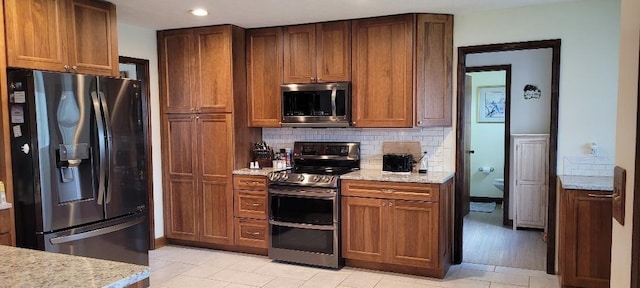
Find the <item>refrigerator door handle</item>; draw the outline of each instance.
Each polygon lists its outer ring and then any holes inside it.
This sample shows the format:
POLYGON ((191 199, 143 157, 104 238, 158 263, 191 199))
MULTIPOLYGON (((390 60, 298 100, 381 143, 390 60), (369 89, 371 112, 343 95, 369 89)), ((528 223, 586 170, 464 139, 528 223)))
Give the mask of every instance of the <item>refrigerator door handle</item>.
MULTIPOLYGON (((104 93, 100 90, 98 93, 98 98, 101 104, 104 117, 106 134, 107 138, 106 157, 106 162, 108 164, 104 167, 110 167, 110 162, 112 158, 112 148, 113 150, 112 143, 113 143, 112 136, 110 114, 109 110, 104 93)), ((111 176, 111 169, 109 168, 105 170, 106 176, 106 181, 107 186, 110 186, 111 176)), ((111 195, 109 192, 109 188, 105 190, 106 195, 106 199, 105 203, 110 203, 111 199, 111 195)))
POLYGON ((81 233, 58 237, 50 239, 51 244, 56 245, 75 241, 94 237, 110 233, 128 228, 136 225, 141 223, 145 220, 144 216, 130 221, 107 227, 89 231, 81 233))
POLYGON ((102 117, 100 101, 98 98, 98 93, 94 91, 95 92, 91 92, 91 96, 97 125, 98 135, 99 160, 100 162, 99 168, 98 199, 97 201, 98 205, 103 205, 105 197, 106 167, 105 152, 106 148, 105 137, 105 128, 104 121, 102 117))

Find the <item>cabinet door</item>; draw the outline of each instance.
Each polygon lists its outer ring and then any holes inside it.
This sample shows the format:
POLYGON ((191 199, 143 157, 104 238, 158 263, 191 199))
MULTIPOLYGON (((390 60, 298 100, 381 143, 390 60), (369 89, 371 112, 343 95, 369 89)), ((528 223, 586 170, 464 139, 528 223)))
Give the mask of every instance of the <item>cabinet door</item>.
POLYGON ((247 74, 249 127, 280 127, 281 117, 281 84, 283 83, 282 36, 282 27, 253 29, 246 32, 246 47, 247 74))
POLYGON ((202 218, 200 241, 221 244, 233 244, 233 201, 231 176, 232 164, 232 125, 231 114, 216 114, 214 115, 196 115, 196 134, 198 149, 198 175, 200 179, 199 188, 202 194, 202 203, 199 211, 202 218))
POLYGON ((547 190, 546 185, 535 185, 521 184, 517 186, 516 217, 516 226, 519 227, 544 228, 546 223, 547 201, 547 190))
POLYGON ((562 197, 569 197, 567 203, 566 216, 564 225, 565 229, 563 237, 564 246, 562 252, 565 256, 563 262, 565 266, 562 272, 562 284, 577 287, 609 287, 611 255, 612 215, 612 207, 611 198, 606 198, 610 193, 598 191, 567 190, 562 197))
POLYGON ((195 105, 192 99, 191 78, 193 74, 191 61, 193 30, 186 29, 182 30, 162 31, 158 33, 158 42, 160 85, 161 105, 163 113, 187 113, 195 111, 195 105))
POLYGON ((389 228, 384 216, 383 200, 371 198, 343 197, 341 206, 342 214, 342 253, 344 258, 351 259, 379 262, 383 262, 387 243, 383 236, 389 228))
POLYGON ((452 122, 452 66, 453 44, 453 15, 418 14, 417 19, 416 42, 416 126, 451 126, 452 122))
POLYGON ((284 46, 284 83, 307 83, 316 82, 316 24, 309 24, 307 25, 288 26, 283 28, 284 46))
POLYGON ((412 72, 413 62, 413 15, 394 16, 357 20, 352 21, 353 39, 352 56, 354 61, 352 73, 353 109, 354 122, 355 127, 412 127, 413 120, 413 76, 412 72))
POLYGON ((64 0, 4 0, 5 12, 5 22, 7 46, 7 66, 14 67, 59 71, 66 71, 64 67, 67 63, 66 37, 66 8, 64 0))
POLYGON ((79 0, 72 0, 69 5, 68 16, 69 25, 67 30, 68 44, 68 63, 71 67, 73 72, 111 76, 118 76, 118 53, 116 11, 115 5, 110 3, 101 1, 79 0))
POLYGON ((251 247, 261 248, 268 249, 268 222, 265 220, 261 220, 245 219, 235 218, 235 233, 236 245, 251 247))
POLYGON ((403 200, 388 200, 387 203, 389 213, 385 224, 387 236, 388 262, 394 264, 410 266, 433 269, 438 268, 440 258, 438 252, 439 244, 439 211, 438 202, 405 201, 403 200))
POLYGON ((316 40, 317 57, 316 82, 351 81, 351 21, 337 21, 335 22, 320 23, 316 25, 316 31, 317 35, 316 40))
POLYGON ((521 136, 514 136, 513 145, 515 150, 515 154, 513 166, 515 167, 515 188, 513 192, 515 199, 515 223, 516 227, 544 228, 546 223, 547 203, 548 153, 548 135, 523 135, 521 136))
POLYGON ((194 241, 198 239, 198 225, 200 216, 196 210, 199 204, 199 195, 196 185, 196 168, 194 135, 195 129, 194 122, 191 115, 168 115, 163 121, 163 145, 164 185, 165 232, 167 238, 172 239, 190 240, 194 241))
POLYGON ((267 219, 267 193, 263 191, 239 190, 235 190, 234 201, 235 202, 234 211, 236 217, 241 217, 257 219, 267 219))
POLYGON ((193 38, 193 69, 192 78, 194 91, 193 92, 196 112, 232 112, 232 87, 233 81, 231 65, 232 58, 231 45, 231 26, 227 25, 223 26, 207 27, 194 29, 193 38))

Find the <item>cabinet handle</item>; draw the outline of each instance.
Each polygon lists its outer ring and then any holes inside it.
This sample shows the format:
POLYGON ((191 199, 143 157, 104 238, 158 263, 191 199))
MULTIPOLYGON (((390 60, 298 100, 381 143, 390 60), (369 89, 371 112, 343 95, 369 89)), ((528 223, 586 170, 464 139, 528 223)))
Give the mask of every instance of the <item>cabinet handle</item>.
POLYGON ((386 201, 383 201, 381 205, 383 206, 381 207, 385 207, 386 205, 386 201))
POLYGON ((396 191, 395 189, 380 189, 381 192, 386 193, 392 193, 396 191))
POLYGON ((314 77, 310 77, 310 81, 313 82, 314 82, 314 77))
POLYGON ((260 184, 260 182, 256 181, 246 181, 242 183, 246 185, 256 186, 260 184))
POLYGON ((388 205, 389 207, 393 207, 393 203, 391 200, 388 205))
POLYGON ((200 116, 197 116, 194 118, 199 119, 200 119, 200 116))
POLYGON ((258 203, 245 203, 245 206, 258 207, 261 205, 258 203))
POLYGON ((245 234, 253 236, 259 236, 260 234, 260 232, 252 232, 246 231, 245 234))
POLYGON ((195 109, 194 108, 190 108, 190 111, 194 111, 195 109))
POLYGON ((589 193, 588 196, 588 197, 597 198, 613 198, 613 194, 593 194, 589 193))
POLYGON ((419 122, 418 120, 418 124, 421 125, 422 123, 421 119, 419 122))
POLYGON ((74 65, 70 68, 72 68, 72 70, 77 71, 77 67, 78 66, 74 65))
POLYGON ((63 66, 66 71, 69 71, 69 67, 70 69, 69 65, 65 65, 63 66))
POLYGON ((322 80, 320 79, 322 78, 318 77, 316 78, 316 82, 318 82, 322 80))

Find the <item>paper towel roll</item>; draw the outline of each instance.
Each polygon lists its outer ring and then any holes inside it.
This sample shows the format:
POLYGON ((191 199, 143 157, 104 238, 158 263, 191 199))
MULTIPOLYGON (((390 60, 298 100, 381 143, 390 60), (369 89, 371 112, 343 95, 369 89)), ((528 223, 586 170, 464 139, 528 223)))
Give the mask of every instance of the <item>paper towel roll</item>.
POLYGON ((479 171, 486 175, 487 175, 495 170, 494 169, 493 167, 486 166, 482 166, 484 167, 481 167, 477 170, 479 171))

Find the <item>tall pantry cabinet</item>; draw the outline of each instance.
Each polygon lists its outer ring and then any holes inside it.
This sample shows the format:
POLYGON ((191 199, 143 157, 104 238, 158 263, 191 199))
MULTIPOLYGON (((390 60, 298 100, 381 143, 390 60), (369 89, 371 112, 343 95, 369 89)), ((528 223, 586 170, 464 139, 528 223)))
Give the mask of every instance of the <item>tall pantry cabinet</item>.
POLYGON ((549 150, 549 134, 513 134, 511 137, 511 174, 513 178, 510 189, 514 196, 514 227, 542 228, 546 228, 546 224, 549 164, 548 160, 549 150))
POLYGON ((159 31, 158 38, 162 124, 163 188, 165 236, 169 241, 186 241, 209 244, 234 245, 232 177, 231 173, 234 168, 246 166, 250 159, 250 144, 261 138, 259 129, 247 127, 247 116, 244 29, 230 25, 159 31))

